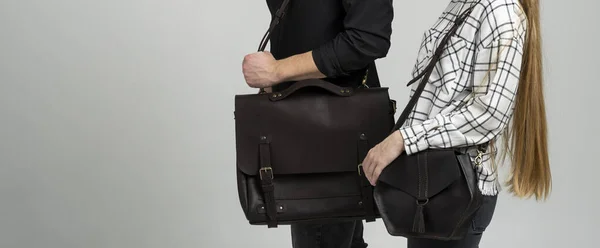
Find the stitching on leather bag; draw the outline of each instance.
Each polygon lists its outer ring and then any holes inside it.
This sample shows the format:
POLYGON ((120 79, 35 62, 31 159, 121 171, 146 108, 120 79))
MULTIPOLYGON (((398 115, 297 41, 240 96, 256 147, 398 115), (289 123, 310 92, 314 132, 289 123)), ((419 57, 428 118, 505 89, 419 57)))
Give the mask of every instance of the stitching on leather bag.
POLYGON ((363 195, 351 194, 345 194, 345 195, 327 196, 319 197, 315 197, 297 198, 290 198, 292 199, 285 198, 276 198, 276 200, 283 200, 287 201, 300 200, 306 200, 329 199, 341 198, 354 197, 360 197, 363 195))
POLYGON ((420 165, 421 167, 421 161, 422 152, 417 158, 418 180, 418 198, 421 198, 421 187, 422 181, 420 165))
MULTIPOLYGON (((430 198, 428 196, 428 164, 428 156, 425 156, 425 165, 424 169, 425 177, 425 181, 424 185, 425 189, 425 193, 424 197, 426 198, 430 198)), ((425 155, 427 155, 426 153, 425 155)))

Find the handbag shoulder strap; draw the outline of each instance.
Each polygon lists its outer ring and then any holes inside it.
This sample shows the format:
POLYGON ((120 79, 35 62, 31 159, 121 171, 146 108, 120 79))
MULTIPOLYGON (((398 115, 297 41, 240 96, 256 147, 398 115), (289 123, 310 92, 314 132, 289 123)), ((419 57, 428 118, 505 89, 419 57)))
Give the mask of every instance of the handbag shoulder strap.
POLYGON ((399 118, 392 131, 393 132, 401 128, 406 121, 410 113, 413 109, 416 104, 426 85, 437 63, 438 63, 451 36, 455 34, 458 29, 464 22, 470 14, 473 8, 471 7, 458 17, 454 22, 453 26, 444 37, 439 45, 436 49, 434 54, 431 59, 431 60, 424 70, 407 84, 408 86, 412 84, 421 79, 421 81, 416 89, 414 94, 409 101, 407 105, 404 109, 399 118))
POLYGON ((271 33, 277 25, 278 25, 285 14, 288 5, 290 1, 291 0, 283 0, 283 1, 280 7, 273 16, 271 22, 267 31, 263 37, 259 45, 258 51, 260 52, 264 51, 270 39, 271 35, 271 33))

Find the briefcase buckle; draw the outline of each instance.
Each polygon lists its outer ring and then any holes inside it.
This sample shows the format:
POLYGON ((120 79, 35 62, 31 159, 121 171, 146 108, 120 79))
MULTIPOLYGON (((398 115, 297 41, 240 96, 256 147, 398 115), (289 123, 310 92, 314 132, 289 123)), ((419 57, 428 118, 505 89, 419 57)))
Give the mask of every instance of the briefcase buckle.
POLYGON ((272 167, 262 167, 259 171, 260 179, 263 180, 263 171, 266 175, 266 173, 269 173, 271 179, 273 179, 274 178, 273 171, 272 167))
POLYGON ((361 173, 363 165, 362 164, 361 162, 357 167, 358 175, 361 176, 362 176, 362 173, 361 173))

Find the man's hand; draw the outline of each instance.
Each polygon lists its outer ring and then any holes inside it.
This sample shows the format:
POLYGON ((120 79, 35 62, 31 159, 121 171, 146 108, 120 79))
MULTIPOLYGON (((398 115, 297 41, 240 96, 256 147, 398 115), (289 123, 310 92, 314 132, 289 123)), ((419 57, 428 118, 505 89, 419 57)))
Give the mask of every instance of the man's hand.
POLYGON ((273 86, 281 81, 277 74, 277 61, 270 52, 257 52, 245 56, 243 61, 242 68, 244 76, 246 82, 250 87, 257 88, 267 88, 273 86))
POLYGON ((362 164, 364 172, 366 177, 373 186, 375 186, 380 175, 384 168, 386 167, 397 158, 399 157, 404 150, 404 143, 402 135, 399 131, 395 131, 394 133, 389 136, 383 141, 371 149, 368 153, 365 159, 362 164))
POLYGON ((285 81, 297 81, 316 78, 323 78, 326 76, 321 73, 314 62, 311 51, 295 55, 280 60, 276 60, 270 52, 260 52, 247 55, 244 59, 242 67, 244 76, 247 83, 250 87, 257 88, 268 88, 285 81))

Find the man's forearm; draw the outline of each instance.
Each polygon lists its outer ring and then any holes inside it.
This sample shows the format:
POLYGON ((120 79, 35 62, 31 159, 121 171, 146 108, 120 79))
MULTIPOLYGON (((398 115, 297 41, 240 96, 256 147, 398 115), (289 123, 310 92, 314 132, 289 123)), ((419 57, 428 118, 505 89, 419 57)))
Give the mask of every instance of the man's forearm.
POLYGON ((308 79, 319 78, 323 78, 327 76, 320 72, 315 63, 313 59, 312 52, 310 51, 308 52, 296 55, 283 59, 277 61, 275 73, 277 73, 277 77, 279 78, 279 82, 292 81, 296 81, 308 79))

